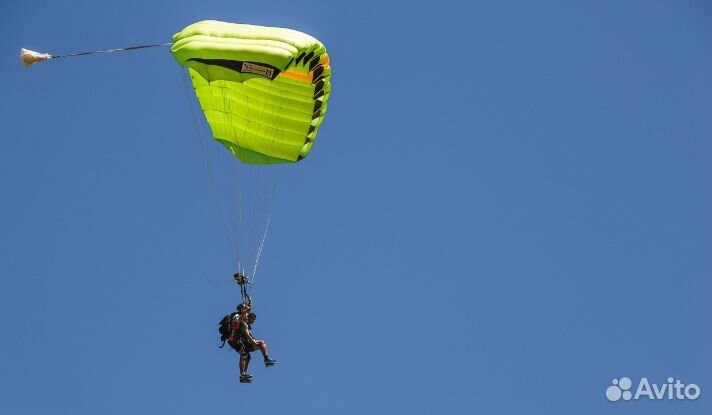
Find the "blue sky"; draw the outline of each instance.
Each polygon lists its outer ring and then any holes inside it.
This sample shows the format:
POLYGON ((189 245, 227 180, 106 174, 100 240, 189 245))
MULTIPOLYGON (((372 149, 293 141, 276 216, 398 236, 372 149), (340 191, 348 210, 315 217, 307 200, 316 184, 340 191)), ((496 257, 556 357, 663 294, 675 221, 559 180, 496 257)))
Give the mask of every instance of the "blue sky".
POLYGON ((629 1, 347 2, 109 1, 3 2, 0 6, 3 95, 0 105, 0 328, 0 414, 254 413, 709 414, 712 383, 712 127, 712 8, 707 1, 629 1), (311 155, 283 179, 254 292, 258 317, 255 332, 267 340, 280 366, 268 370, 255 363, 253 385, 238 385, 236 353, 217 347, 216 322, 237 303, 238 291, 229 281, 232 261, 215 207, 178 66, 166 48, 62 60, 22 69, 17 56, 21 47, 57 54, 167 41, 184 26, 204 18, 293 28, 312 34, 327 45, 333 69, 330 109, 311 155), (702 396, 694 401, 607 401, 604 391, 622 376, 663 384, 668 376, 701 386, 702 396))

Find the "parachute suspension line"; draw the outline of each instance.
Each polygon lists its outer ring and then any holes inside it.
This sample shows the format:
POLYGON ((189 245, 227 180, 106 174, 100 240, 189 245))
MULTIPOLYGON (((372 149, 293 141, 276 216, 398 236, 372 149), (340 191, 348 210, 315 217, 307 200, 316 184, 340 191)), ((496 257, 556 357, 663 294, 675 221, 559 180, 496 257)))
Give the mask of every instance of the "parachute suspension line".
MULTIPOLYGON (((244 233, 246 240, 246 246, 248 260, 245 264, 249 271, 251 259, 257 257, 252 255, 254 251, 255 240, 255 224, 258 212, 259 202, 259 185, 257 181, 258 172, 254 166, 245 166, 247 183, 246 186, 248 193, 249 206, 246 206, 248 220, 245 227, 244 233)), ((251 95, 246 89, 246 85, 244 82, 239 84, 243 90, 243 93, 246 99, 246 105, 252 108, 251 95)), ((246 128, 243 133, 243 138, 247 133, 246 128)), ((252 124, 252 121, 248 121, 248 125, 252 124)))
MULTIPOLYGON (((250 261, 249 252, 245 252, 244 247, 245 243, 243 230, 246 216, 243 205, 244 196, 242 182, 244 178, 242 163, 236 160, 236 155, 229 151, 222 145, 212 147, 215 153, 211 155, 210 160, 215 162, 218 172, 218 180, 222 181, 221 186, 216 186, 217 192, 220 196, 222 219, 226 224, 225 228, 232 246, 234 261, 234 265, 239 272, 245 273, 245 267, 250 261)), ((219 96, 223 98, 222 107, 226 112, 230 112, 232 104, 229 98, 230 94, 228 85, 216 81, 211 87, 219 88, 223 91, 219 96)), ((233 136, 237 136, 235 124, 228 126, 233 129, 233 136)), ((205 70, 209 73, 211 67, 207 66, 205 70)))
POLYGON ((239 171, 241 167, 240 164, 232 160, 231 167, 232 165, 232 175, 230 176, 234 178, 233 188, 234 186, 233 194, 235 195, 233 201, 233 210, 237 211, 236 227, 237 231, 236 236, 238 242, 237 243, 238 255, 240 258, 238 265, 238 269, 243 268, 243 274, 244 272, 244 262, 247 258, 247 256, 242 256, 242 252, 240 250, 242 243, 241 238, 244 221, 243 200, 241 181, 241 175, 239 171))
MULTIPOLYGON (((252 281, 256 279, 256 274, 261 256, 271 223, 272 213, 275 202, 277 190, 279 186, 279 178, 273 170, 268 170, 266 176, 262 178, 265 183, 260 183, 253 189, 268 189, 260 195, 254 194, 252 200, 257 201, 259 196, 264 198, 263 204, 267 218, 262 238, 258 246, 252 274, 252 281)), ((268 101, 266 91, 262 98, 262 107, 261 111, 264 112, 268 101)), ((279 107, 272 107, 271 115, 276 115, 277 112, 281 112, 282 107, 280 103, 279 107)), ((282 87, 278 85, 280 94, 282 91, 282 87)))
POLYGON ((238 285, 240 286, 241 299, 243 304, 251 304, 251 298, 246 286, 251 284, 250 280, 243 273, 238 271, 233 277, 238 285))
MULTIPOLYGON (((263 183, 261 183, 262 174, 269 174, 261 168, 263 166, 257 166, 258 170, 256 169, 252 171, 250 188, 252 192, 251 201, 251 213, 252 219, 250 222, 250 229, 248 230, 250 258, 251 256, 256 262, 258 249, 258 242, 260 238, 260 217, 264 210, 264 197, 262 187, 263 183)), ((251 264, 248 263, 248 273, 250 265, 254 268, 254 262, 251 264)))
POLYGON ((271 223, 272 212, 275 202, 276 196, 279 186, 279 179, 273 177, 271 181, 273 182, 269 196, 268 194, 267 206, 268 204, 267 216, 267 220, 265 228, 261 242, 260 242, 254 266, 251 280, 254 281, 256 277, 256 273, 261 255, 271 223))
MULTIPOLYGON (((184 74, 180 74, 180 76, 184 84, 184 90, 191 112, 198 137, 201 150, 208 175, 211 191, 211 193, 216 201, 216 207, 218 211, 218 214, 227 238, 230 249, 232 251, 234 258, 238 256, 227 225, 225 221, 224 216, 220 208, 219 195, 216 188, 215 183, 208 159, 207 148, 206 143, 200 128, 200 124, 193 105, 191 104, 190 87, 184 74)), ((178 68, 179 72, 180 73, 180 68, 178 68)))
POLYGON ((252 281, 256 280, 255 279, 257 269, 263 248, 271 222, 271 213, 269 213, 268 216, 267 221, 262 239, 258 249, 253 270, 252 277, 252 281))
MULTIPOLYGON (((244 227, 246 214, 243 207, 243 194, 242 189, 244 181, 244 173, 240 162, 237 162, 235 155, 227 151, 221 151, 217 158, 221 161, 223 174, 221 178, 227 182, 226 191, 224 195, 226 204, 225 207, 227 211, 225 213, 232 226, 230 229, 234 238, 236 247, 236 262, 237 270, 244 274, 245 270, 245 264, 249 262, 249 252, 244 252, 244 227)), ((230 109, 232 104, 228 98, 229 95, 227 86, 218 86, 224 91, 221 95, 223 99, 223 108, 230 109)), ((233 136, 237 136, 234 125, 230 125, 233 130, 233 136)))
MULTIPOLYGON (((265 176, 262 176, 263 183, 262 183, 256 188, 265 189, 262 194, 264 201, 263 205, 266 216, 266 223, 262 238, 258 246, 253 269, 252 279, 254 280, 259 263, 261 255, 271 222, 272 213, 272 209, 274 205, 274 189, 273 189, 269 189, 269 184, 275 181, 274 169, 268 169, 265 176), (272 195, 268 192, 272 190, 272 195)), ((268 95, 266 91, 262 93, 262 105, 261 112, 265 112, 268 100, 268 95)), ((274 116, 274 106, 271 110, 274 116)))

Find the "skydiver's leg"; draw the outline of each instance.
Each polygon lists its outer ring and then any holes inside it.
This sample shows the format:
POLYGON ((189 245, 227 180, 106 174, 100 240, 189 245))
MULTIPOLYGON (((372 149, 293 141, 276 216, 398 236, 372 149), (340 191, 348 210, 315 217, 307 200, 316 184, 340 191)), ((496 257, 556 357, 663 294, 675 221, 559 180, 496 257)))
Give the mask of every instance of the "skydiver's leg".
POLYGON ((268 351, 266 342, 265 342, 261 340, 255 342, 255 346, 260 350, 263 356, 265 364, 268 367, 274 366, 277 362, 278 361, 270 359, 268 355, 268 351))
POLYGON ((240 364, 240 383, 252 383, 252 376, 247 373, 249 365, 250 359, 250 353, 245 350, 241 351, 240 364))
POLYGON ((247 372, 250 360, 250 353, 249 346, 241 343, 234 348, 238 353, 240 357, 239 365, 241 374, 247 374, 247 372))
POLYGON ((247 373, 247 371, 249 360, 242 357, 240 357, 239 366, 240 370, 240 374, 243 375, 247 373))
POLYGON ((256 347, 260 350, 264 358, 266 359, 270 358, 268 356, 267 346, 266 342, 262 340, 259 340, 254 343, 256 343, 256 347))

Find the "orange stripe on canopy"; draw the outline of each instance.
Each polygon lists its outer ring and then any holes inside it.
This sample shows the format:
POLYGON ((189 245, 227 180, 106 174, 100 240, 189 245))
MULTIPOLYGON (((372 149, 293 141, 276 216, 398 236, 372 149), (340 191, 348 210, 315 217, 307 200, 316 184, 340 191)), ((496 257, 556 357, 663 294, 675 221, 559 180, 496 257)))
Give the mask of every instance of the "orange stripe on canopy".
MULTIPOLYGON (((282 76, 288 78, 304 83, 311 84, 313 79, 313 71, 308 73, 301 72, 294 69, 289 69, 289 70, 281 72, 278 77, 282 76)), ((330 61, 328 55, 329 54, 324 53, 320 59, 320 63, 326 70, 329 66, 330 61)))
POLYGON ((289 69, 289 70, 281 72, 277 77, 284 77, 299 81, 304 83, 311 84, 312 79, 313 77, 311 72, 309 73, 300 72, 293 69, 289 69))

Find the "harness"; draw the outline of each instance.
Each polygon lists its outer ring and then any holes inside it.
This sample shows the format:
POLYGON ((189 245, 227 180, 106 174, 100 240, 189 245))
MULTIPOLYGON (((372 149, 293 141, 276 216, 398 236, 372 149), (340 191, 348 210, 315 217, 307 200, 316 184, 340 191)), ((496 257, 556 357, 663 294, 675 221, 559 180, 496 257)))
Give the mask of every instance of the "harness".
MULTIPOLYGON (((222 344, 217 347, 223 348, 226 342, 233 344, 239 345, 242 340, 238 332, 242 323, 239 312, 233 312, 223 317, 219 324, 219 331, 221 335, 222 344)), ((249 279, 241 272, 237 272, 233 277, 240 288, 242 304, 251 307, 251 299, 246 288, 250 283, 249 279)))

